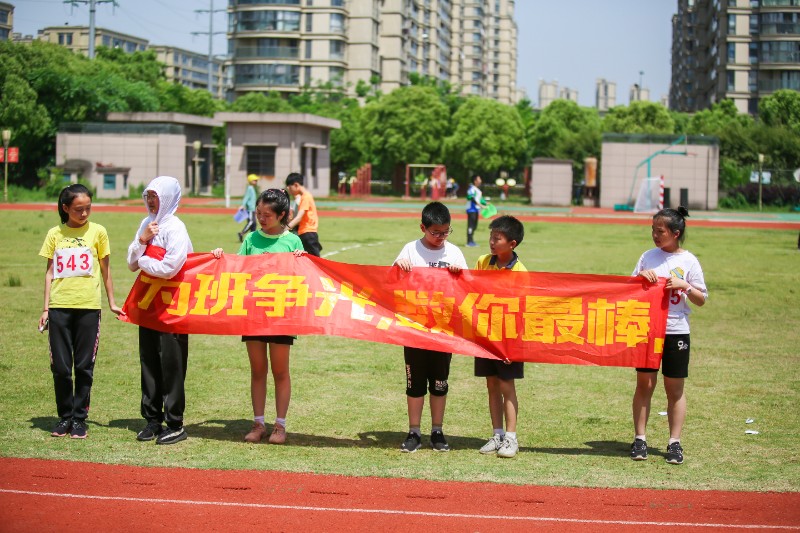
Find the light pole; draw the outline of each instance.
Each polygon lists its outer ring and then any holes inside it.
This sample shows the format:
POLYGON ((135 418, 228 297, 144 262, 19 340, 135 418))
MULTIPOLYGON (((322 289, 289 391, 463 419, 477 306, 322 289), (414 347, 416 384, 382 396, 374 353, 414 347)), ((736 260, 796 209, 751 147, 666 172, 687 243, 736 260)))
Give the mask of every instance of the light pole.
POLYGON ((8 152, 8 148, 11 136, 11 129, 2 129, 2 141, 4 149, 4 203, 8 203, 8 159, 9 161, 8 152))
POLYGON ((763 174, 763 170, 764 154, 760 153, 758 154, 759 168, 759 179, 758 194, 758 207, 759 211, 762 211, 762 192, 763 174))
POLYGON ((199 188, 198 184, 199 178, 199 164, 200 160, 199 155, 200 150, 202 147, 202 142, 198 140, 193 141, 194 155, 193 161, 194 163, 194 175, 192 183, 192 194, 197 195, 199 188))

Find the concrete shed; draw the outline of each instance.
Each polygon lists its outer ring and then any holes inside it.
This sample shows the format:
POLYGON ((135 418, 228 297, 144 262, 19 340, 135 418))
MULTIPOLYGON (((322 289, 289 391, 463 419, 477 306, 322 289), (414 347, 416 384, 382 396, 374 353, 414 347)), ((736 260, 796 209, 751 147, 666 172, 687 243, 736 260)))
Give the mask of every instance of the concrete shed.
POLYGON ((242 196, 247 185, 246 178, 250 173, 260 176, 258 184, 259 189, 274 188, 284 188, 285 178, 290 172, 299 172, 305 176, 305 186, 315 197, 328 196, 330 188, 330 130, 341 128, 341 123, 337 120, 309 114, 297 113, 244 113, 224 112, 215 114, 215 119, 226 124, 231 145, 229 166, 230 196, 242 196))
POLYGON ((573 185, 573 162, 569 160, 563 160, 547 158, 535 158, 532 164, 530 191, 531 204, 539 206, 567 206, 571 205, 573 185))
POLYGON ((69 123, 60 125, 56 140, 56 162, 66 182, 74 182, 83 177, 96 189, 98 199, 127 197, 131 188, 146 184, 156 176, 167 175, 175 177, 188 194, 193 185, 195 157, 198 161, 197 193, 209 193, 214 175, 212 129, 223 124, 210 118, 178 113, 109 113, 107 122, 69 123), (199 141, 200 149, 195 154, 194 143, 199 141))

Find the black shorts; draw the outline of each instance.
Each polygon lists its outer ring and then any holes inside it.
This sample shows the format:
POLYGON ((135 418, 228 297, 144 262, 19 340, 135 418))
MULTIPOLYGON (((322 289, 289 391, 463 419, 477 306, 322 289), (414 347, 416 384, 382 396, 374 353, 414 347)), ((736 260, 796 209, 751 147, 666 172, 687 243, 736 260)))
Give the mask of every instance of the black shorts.
POLYGON ((317 232, 305 232, 307 233, 300 234, 299 237, 303 245, 305 251, 309 254, 319 258, 322 250, 322 246, 319 241, 317 232))
MULTIPOLYGON (((664 349, 661 363, 662 375, 672 378, 687 378, 690 355, 690 334, 667 334, 665 337, 664 349)), ((636 370, 640 372, 657 372, 657 369, 637 368, 636 370)))
POLYGON ((474 360, 474 375, 478 377, 486 377, 495 376, 503 380, 524 379, 524 362, 512 362, 508 364, 502 361, 491 359, 476 357, 474 360))
POLYGON ((449 391, 448 380, 452 354, 443 352, 409 347, 404 347, 404 354, 407 380, 406 393, 408 397, 424 397, 427 388, 432 396, 445 396, 449 391))
POLYGON ((242 336, 242 342, 253 341, 258 341, 266 343, 278 344, 285 345, 293 345, 293 342, 296 337, 291 336, 273 335, 269 335, 267 336, 242 336))

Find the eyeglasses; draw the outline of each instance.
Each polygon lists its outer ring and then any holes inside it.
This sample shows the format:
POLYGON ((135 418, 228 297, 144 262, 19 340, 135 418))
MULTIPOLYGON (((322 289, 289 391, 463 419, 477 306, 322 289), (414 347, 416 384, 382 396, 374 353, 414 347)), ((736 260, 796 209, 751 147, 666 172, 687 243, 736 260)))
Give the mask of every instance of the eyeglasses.
POLYGON ((432 232, 434 231, 427 230, 430 235, 435 238, 445 238, 452 234, 453 233, 453 229, 452 227, 447 230, 443 232, 432 232))

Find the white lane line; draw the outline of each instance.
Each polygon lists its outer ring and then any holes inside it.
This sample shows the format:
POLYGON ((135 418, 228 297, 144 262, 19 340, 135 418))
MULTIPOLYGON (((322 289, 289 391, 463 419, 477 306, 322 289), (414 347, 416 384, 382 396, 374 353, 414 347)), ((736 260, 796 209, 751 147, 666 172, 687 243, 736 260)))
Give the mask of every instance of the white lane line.
POLYGON ((370 243, 365 245, 359 244, 348 246, 329 252, 321 254, 321 257, 326 258, 348 250, 357 249, 362 247, 366 247, 379 246, 386 243, 382 242, 370 243))
POLYGON ((800 530, 800 525, 775 525, 753 524, 672 522, 581 519, 571 518, 468 514, 460 513, 441 513, 385 509, 343 508, 252 503, 143 498, 75 494, 5 489, 0 489, 0 493, 66 498, 144 503, 149 504, 154 503, 207 506, 234 507, 304 511, 352 513, 416 516, 439 518, 474 519, 520 521, 611 525, 653 526, 674 527, 707 527, 712 528, 800 530))

